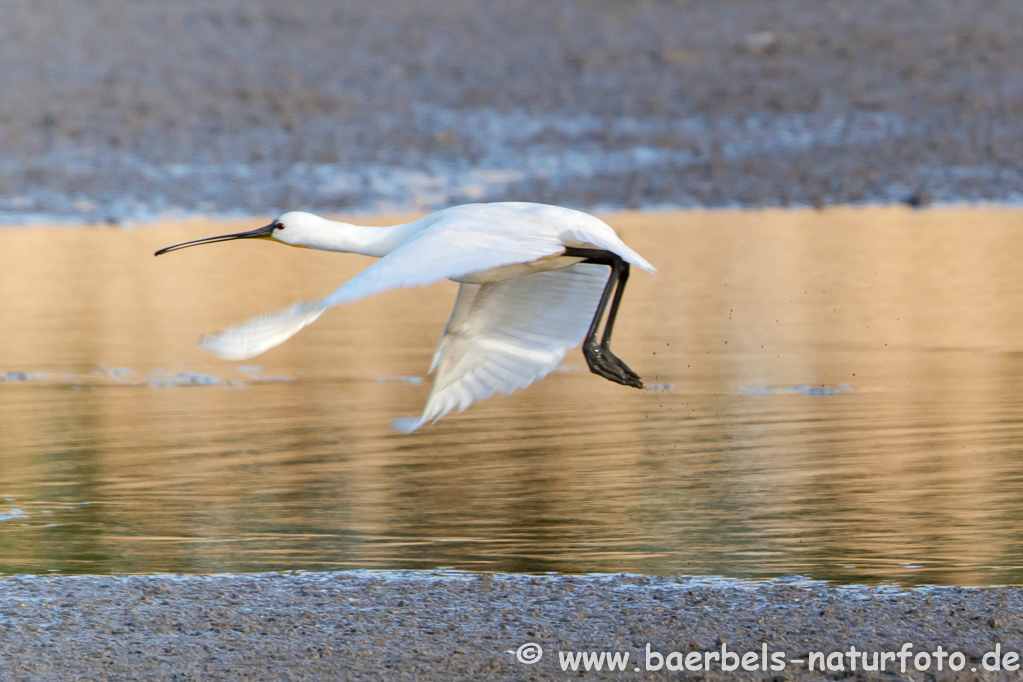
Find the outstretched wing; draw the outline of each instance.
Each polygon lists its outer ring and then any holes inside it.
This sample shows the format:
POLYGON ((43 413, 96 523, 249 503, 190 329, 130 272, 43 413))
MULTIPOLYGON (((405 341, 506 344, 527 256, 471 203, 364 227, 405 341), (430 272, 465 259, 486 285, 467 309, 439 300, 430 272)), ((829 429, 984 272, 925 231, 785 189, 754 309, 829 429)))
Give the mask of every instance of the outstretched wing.
POLYGON ((296 304, 276 312, 259 316, 204 338, 200 344, 204 350, 224 359, 241 360, 256 356, 284 342, 331 307, 358 300, 390 289, 423 286, 445 279, 452 279, 506 265, 530 262, 562 252, 564 247, 559 238, 533 228, 530 224, 510 225, 506 222, 482 222, 456 216, 430 225, 401 246, 361 272, 325 298, 296 304))
POLYGON ((546 376, 558 366, 567 350, 579 344, 585 336, 607 280, 609 270, 604 266, 580 263, 564 269, 537 273, 489 284, 461 284, 453 311, 438 345, 431 369, 438 370, 422 417, 396 420, 393 427, 408 433, 456 409, 460 411, 496 392, 508 394, 546 376))

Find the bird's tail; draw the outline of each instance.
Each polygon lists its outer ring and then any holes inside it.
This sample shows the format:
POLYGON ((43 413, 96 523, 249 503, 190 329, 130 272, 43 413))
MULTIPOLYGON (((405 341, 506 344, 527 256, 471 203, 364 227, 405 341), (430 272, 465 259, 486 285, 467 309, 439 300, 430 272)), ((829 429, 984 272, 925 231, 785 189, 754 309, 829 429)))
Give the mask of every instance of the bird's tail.
POLYGON ((306 326, 318 319, 327 308, 319 301, 296 303, 282 310, 257 316, 239 324, 230 327, 218 333, 205 336, 199 344, 202 349, 218 357, 228 360, 244 360, 258 355, 284 342, 306 326))

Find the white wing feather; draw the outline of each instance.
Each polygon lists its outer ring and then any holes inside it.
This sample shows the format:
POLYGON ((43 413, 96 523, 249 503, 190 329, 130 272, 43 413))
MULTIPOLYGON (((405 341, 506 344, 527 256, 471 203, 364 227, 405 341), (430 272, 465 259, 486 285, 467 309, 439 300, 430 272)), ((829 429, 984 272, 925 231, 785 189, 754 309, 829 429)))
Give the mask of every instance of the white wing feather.
POLYGON ((453 310, 434 357, 434 365, 438 370, 425 410, 419 419, 398 419, 393 425, 398 431, 409 432, 456 409, 460 411, 496 392, 507 394, 528 385, 552 372, 563 359, 567 350, 583 341, 610 271, 602 265, 578 264, 561 270, 537 273, 489 284, 462 284, 453 310))
POLYGON ((505 223, 478 222, 461 218, 439 222, 422 231, 398 248, 361 272, 325 298, 296 304, 277 312, 261 315, 204 338, 200 344, 203 349, 223 359, 242 360, 256 356, 282 343, 319 317, 328 308, 354 301, 391 289, 423 286, 445 279, 452 279, 506 265, 529 262, 561 252, 564 246, 556 236, 531 229, 513 230, 505 223))
POLYGON ((200 347, 212 354, 223 359, 236 361, 243 360, 256 356, 284 342, 303 328, 318 319, 327 308, 314 301, 305 303, 301 302, 275 312, 260 315, 226 329, 218 333, 205 336, 200 340, 200 347))

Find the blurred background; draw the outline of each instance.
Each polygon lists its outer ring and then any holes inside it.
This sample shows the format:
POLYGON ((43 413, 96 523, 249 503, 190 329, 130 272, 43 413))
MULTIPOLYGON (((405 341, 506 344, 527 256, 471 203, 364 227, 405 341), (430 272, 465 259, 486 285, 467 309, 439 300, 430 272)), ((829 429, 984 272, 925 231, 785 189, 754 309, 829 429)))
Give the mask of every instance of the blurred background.
POLYGON ((1023 6, 1012 0, 419 0, 336 2, 325 0, 91 0, 62 4, 1 0, 0 34, 0 217, 9 222, 43 215, 97 222, 149 218, 170 212, 269 214, 285 208, 340 211, 423 210, 471 200, 526 199, 593 207, 820 205, 852 202, 1018 200, 1023 196, 1023 70, 1023 6))
POLYGON ((764 578, 795 572, 836 581, 959 584, 1023 583, 1023 313, 1023 214, 1023 3, 1006 0, 382 0, 367 3, 318 0, 82 0, 72 3, 0 0, 0 549, 0 572, 75 573, 445 567, 489 571, 635 572, 764 578), (454 297, 454 284, 390 293, 333 312, 288 343, 246 364, 223 363, 195 349, 196 336, 331 290, 371 262, 365 258, 237 241, 153 259, 155 249, 188 239, 253 228, 284 208, 354 215, 367 224, 389 224, 454 203, 508 199, 561 203, 600 213, 660 272, 633 276, 616 329, 615 351, 648 381, 643 392, 592 377, 576 351, 546 380, 506 398, 496 397, 407 437, 388 430, 394 416, 419 414, 430 386, 426 369, 454 297))

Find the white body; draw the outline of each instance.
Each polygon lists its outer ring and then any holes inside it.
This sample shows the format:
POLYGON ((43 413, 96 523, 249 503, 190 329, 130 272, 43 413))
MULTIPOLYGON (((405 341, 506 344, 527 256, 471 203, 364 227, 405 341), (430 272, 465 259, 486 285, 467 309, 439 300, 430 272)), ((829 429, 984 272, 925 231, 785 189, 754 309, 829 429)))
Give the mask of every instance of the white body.
POLYGON ((418 419, 402 421, 398 428, 409 431, 498 392, 507 394, 553 372, 568 350, 582 343, 608 277, 608 268, 561 255, 567 246, 608 250, 635 266, 654 273, 654 267, 626 245, 601 219, 576 210, 534 203, 505 202, 488 204, 468 204, 445 209, 408 224, 389 227, 366 227, 334 222, 308 213, 290 212, 279 217, 272 237, 295 246, 375 256, 381 258, 327 297, 254 318, 203 340, 202 347, 221 358, 236 360, 251 358, 285 341, 329 308, 395 288, 422 286, 448 278, 461 283, 456 303, 430 368, 438 370, 424 413, 418 419))

